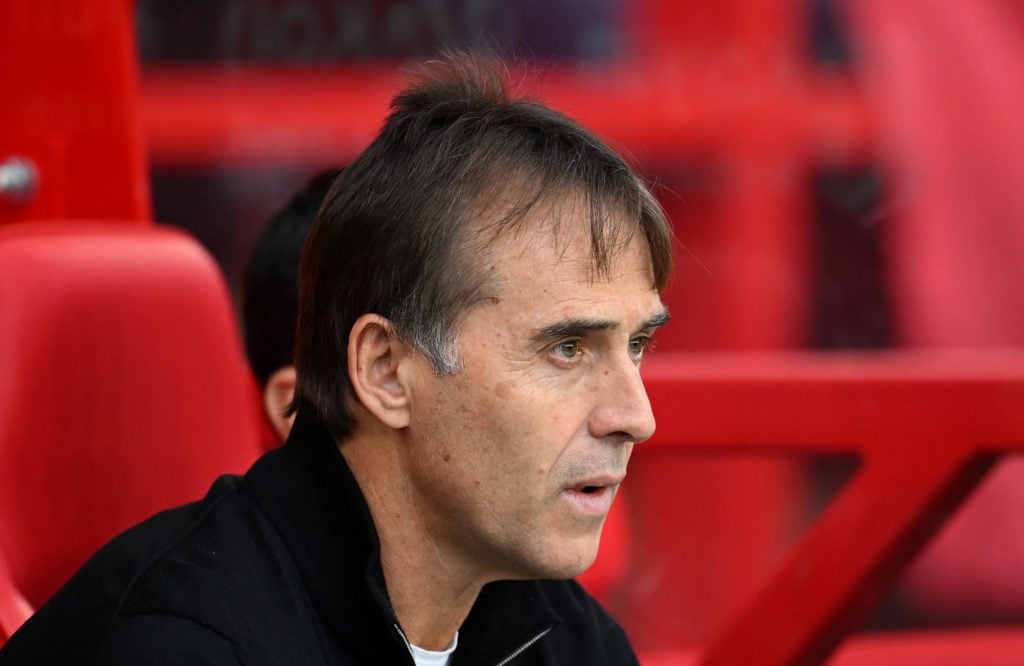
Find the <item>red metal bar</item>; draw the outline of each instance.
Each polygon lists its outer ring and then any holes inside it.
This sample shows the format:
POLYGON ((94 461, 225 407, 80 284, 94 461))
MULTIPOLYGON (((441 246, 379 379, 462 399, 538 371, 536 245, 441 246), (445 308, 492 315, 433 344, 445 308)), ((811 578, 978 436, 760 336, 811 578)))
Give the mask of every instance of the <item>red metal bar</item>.
POLYGON ((204 165, 315 164, 342 164, 360 152, 376 135, 388 111, 390 99, 402 84, 395 66, 379 65, 341 69, 171 69, 145 72, 142 89, 142 117, 153 161, 158 166, 191 168, 204 165))
MULTIPOLYGON (((999 354, 943 355, 935 354, 654 356, 643 369, 659 425, 653 440, 638 446, 636 457, 675 455, 697 451, 855 452, 862 458, 862 468, 763 587, 705 650, 701 664, 778 666, 821 663, 850 631, 859 627, 904 566, 981 479, 997 455, 1024 448, 1024 352, 999 354)), ((641 513, 665 511, 656 505, 633 507, 641 513)), ((645 480, 631 473, 630 483, 643 484, 645 480)), ((657 554, 638 553, 641 562, 657 554)))
MULTIPOLYGON (((215 164, 314 163, 325 158, 340 162, 361 150, 377 132, 391 96, 402 85, 394 63, 319 70, 290 70, 251 68, 217 69, 151 69, 144 72, 142 83, 142 120, 153 163, 162 166, 197 166, 215 164)), ((542 96, 647 164, 676 163, 684 153, 712 154, 717 138, 746 130, 752 118, 767 109, 776 120, 775 131, 786 150, 820 154, 825 159, 855 159, 865 153, 874 132, 870 111, 847 81, 815 75, 795 84, 786 94, 742 99, 721 95, 721 88, 744 83, 715 80, 705 71, 678 72, 668 63, 635 68, 626 66, 554 72, 546 76, 542 96)))

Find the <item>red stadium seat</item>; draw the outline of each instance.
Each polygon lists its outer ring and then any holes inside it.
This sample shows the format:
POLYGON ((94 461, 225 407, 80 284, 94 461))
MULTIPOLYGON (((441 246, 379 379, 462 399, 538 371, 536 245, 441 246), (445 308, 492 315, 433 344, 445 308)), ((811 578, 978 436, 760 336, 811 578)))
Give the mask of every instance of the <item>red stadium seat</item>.
POLYGON ((25 619, 25 603, 38 608, 106 539, 159 510, 201 497, 218 474, 244 471, 259 452, 257 420, 231 306, 221 274, 205 251, 191 237, 165 227, 79 222, 64 223, 31 222, 0 227, 0 511, 0 591, 0 641, 25 619))
POLYGON ((0 87, 3 91, 4 122, 0 124, 0 165, 15 156, 31 162, 39 172, 35 194, 14 205, 0 196, 0 223, 60 219, 109 219, 123 225, 145 225, 151 220, 147 154, 139 113, 139 66, 135 35, 135 2, 131 0, 39 0, 31 2, 0 2, 0 63, 0 87))

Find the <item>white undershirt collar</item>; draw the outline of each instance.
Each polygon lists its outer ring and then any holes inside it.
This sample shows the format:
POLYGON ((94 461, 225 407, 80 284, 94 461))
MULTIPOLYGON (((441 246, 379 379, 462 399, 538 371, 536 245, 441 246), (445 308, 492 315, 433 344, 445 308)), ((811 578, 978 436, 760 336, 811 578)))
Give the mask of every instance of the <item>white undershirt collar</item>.
POLYGON ((458 640, 458 633, 457 631, 450 645, 444 651, 434 651, 424 649, 410 643, 410 648, 412 652, 416 666, 448 666, 451 656, 454 652, 457 646, 458 640))

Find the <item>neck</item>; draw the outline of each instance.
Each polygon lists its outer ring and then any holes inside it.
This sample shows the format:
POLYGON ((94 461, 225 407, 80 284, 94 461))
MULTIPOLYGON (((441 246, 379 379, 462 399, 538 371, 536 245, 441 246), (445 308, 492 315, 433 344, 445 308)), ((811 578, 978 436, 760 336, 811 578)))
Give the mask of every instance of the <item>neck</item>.
POLYGON ((403 631, 410 642, 424 649, 445 650, 469 613, 485 581, 467 574, 467 564, 457 560, 431 532, 431 520, 424 512, 424 502, 418 501, 404 470, 400 441, 389 432, 382 432, 373 437, 370 433, 358 433, 341 445, 340 450, 352 470, 369 507, 381 543, 381 562, 389 598, 403 631))

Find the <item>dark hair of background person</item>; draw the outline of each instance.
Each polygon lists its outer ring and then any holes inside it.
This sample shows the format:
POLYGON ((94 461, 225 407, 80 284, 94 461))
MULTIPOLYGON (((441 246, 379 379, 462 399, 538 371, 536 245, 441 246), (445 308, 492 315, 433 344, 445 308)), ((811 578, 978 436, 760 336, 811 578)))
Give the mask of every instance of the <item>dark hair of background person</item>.
POLYGON ((328 169, 314 176, 303 189, 296 193, 284 207, 277 211, 259 235, 247 262, 243 277, 242 306, 245 347, 250 366, 261 386, 265 386, 270 376, 279 368, 294 364, 295 329, 298 312, 298 271, 303 247, 330 186, 341 169, 328 169))
POLYGON ((594 276, 606 276, 613 258, 639 233, 649 244, 656 289, 663 289, 672 265, 672 235, 662 209, 632 169, 605 144, 573 120, 537 102, 507 95, 504 73, 490 56, 446 53, 418 69, 413 85, 396 96, 382 132, 331 187, 302 259, 296 362, 298 380, 292 410, 314 416, 340 440, 348 436, 355 424, 349 401, 355 399, 346 368, 348 333, 357 318, 369 312, 389 319, 398 337, 430 358, 439 374, 456 372, 459 362, 454 350, 461 316, 491 295, 485 268, 488 245, 503 234, 518 232, 529 213, 541 208, 553 223, 551 242, 559 242, 559 220, 582 212, 588 218, 594 276))

